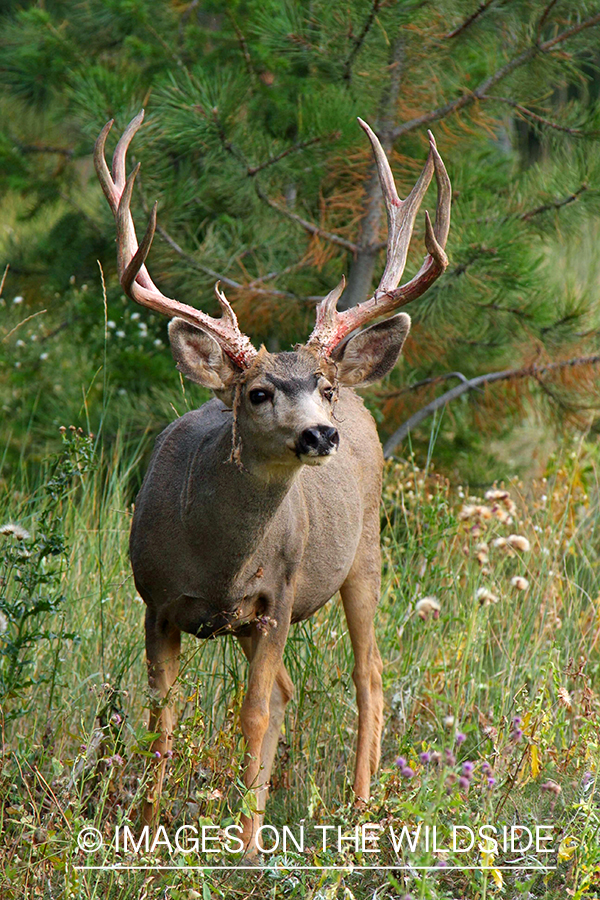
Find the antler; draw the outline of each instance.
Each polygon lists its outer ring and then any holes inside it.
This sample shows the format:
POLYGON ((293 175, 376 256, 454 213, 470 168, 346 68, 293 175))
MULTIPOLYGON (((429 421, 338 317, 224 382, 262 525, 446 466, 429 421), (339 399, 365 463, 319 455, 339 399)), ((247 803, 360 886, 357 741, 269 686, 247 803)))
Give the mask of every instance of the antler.
POLYGON ((371 298, 360 304, 343 312, 338 312, 336 307, 345 285, 345 278, 317 306, 315 327, 306 345, 329 357, 348 334, 372 320, 388 314, 423 294, 445 269, 448 264, 445 248, 450 223, 451 183, 438 151, 432 133, 428 131, 430 146, 428 157, 419 179, 404 202, 399 198, 387 157, 377 137, 368 125, 359 117, 358 121, 371 141, 387 211, 388 231, 386 266, 378 287, 371 298), (438 193, 435 226, 431 225, 429 214, 425 213, 426 227, 425 242, 428 253, 420 270, 407 284, 398 287, 404 269, 416 215, 435 171, 438 193))
POLYGON ((128 125, 117 145, 113 157, 111 174, 105 159, 105 143, 114 120, 109 121, 102 130, 96 142, 94 152, 94 163, 102 188, 116 219, 118 273, 123 290, 134 301, 157 312, 172 317, 179 317, 209 333, 219 344, 225 353, 241 368, 248 368, 257 354, 248 337, 240 331, 236 315, 217 283, 215 287, 215 293, 222 311, 222 318, 214 318, 197 309, 169 298, 162 294, 154 284, 146 268, 145 263, 155 233, 157 203, 153 207, 146 232, 139 246, 130 209, 130 205, 135 179, 140 167, 139 163, 126 179, 126 154, 131 140, 143 122, 144 114, 143 109, 128 125))

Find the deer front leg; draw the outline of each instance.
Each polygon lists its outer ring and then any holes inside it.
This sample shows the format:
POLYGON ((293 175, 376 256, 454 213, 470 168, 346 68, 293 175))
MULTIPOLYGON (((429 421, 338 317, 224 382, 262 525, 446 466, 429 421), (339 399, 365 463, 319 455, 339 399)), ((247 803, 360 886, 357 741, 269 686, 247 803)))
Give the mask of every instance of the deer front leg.
POLYGON ((155 613, 150 609, 146 611, 146 648, 149 686, 151 691, 151 703, 149 719, 149 731, 159 733, 150 748, 157 758, 142 811, 142 820, 144 825, 154 826, 158 818, 159 804, 168 756, 172 748, 173 722, 173 715, 169 700, 169 695, 179 671, 180 647, 180 630, 166 622, 158 621, 155 613))
POLYGON ((341 594, 354 654, 355 664, 352 677, 355 684, 358 710, 358 730, 355 775, 353 788, 358 800, 368 801, 370 794, 370 782, 379 765, 383 710, 382 671, 382 661, 376 642, 373 621, 374 612, 379 596, 379 573, 359 572, 355 570, 347 579, 341 590, 341 594))
POLYGON ((257 630, 252 637, 239 639, 243 650, 249 661, 248 687, 240 714, 241 726, 246 745, 244 778, 246 787, 252 794, 252 804, 256 811, 250 816, 242 814, 242 839, 246 850, 250 856, 256 856, 259 850, 256 844, 256 834, 263 821, 272 767, 275 756, 285 708, 293 693, 293 685, 282 662, 282 655, 290 624, 278 622, 276 629, 271 627, 264 633, 257 630))

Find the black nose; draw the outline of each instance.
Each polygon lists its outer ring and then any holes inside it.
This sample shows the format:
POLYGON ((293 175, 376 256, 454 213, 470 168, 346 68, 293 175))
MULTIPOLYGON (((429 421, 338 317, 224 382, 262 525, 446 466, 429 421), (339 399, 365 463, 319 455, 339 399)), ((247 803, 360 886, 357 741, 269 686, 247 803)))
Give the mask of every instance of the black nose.
POLYGON ((329 454, 333 449, 338 447, 339 443, 339 435, 337 430, 333 427, 320 425, 305 429, 299 437, 297 445, 297 452, 301 455, 324 456, 329 454))

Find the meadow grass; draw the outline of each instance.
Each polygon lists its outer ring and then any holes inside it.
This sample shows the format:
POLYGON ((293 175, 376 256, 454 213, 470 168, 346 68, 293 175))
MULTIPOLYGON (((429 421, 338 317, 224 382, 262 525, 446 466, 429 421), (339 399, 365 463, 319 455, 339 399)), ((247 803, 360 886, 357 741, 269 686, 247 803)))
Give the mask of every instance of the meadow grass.
MULTIPOLYGON (((78 871, 77 866, 128 862, 137 865, 202 865, 214 859, 192 851, 172 857, 164 845, 126 857, 115 855, 110 843, 116 824, 137 828, 140 801, 151 760, 144 721, 148 704, 143 643, 143 605, 135 591, 127 557, 133 483, 145 445, 115 440, 104 451, 99 440, 66 430, 62 454, 42 466, 35 484, 28 469, 3 491, 0 521, 26 528, 29 537, 0 533, 2 646, 14 649, 0 658, 3 689, 0 894, 3 898, 272 897, 355 898, 594 897, 599 885, 597 778, 598 746, 598 648, 600 621, 597 464, 594 449, 578 443, 551 461, 546 478, 526 488, 516 481, 485 499, 407 460, 387 466, 382 511, 383 586, 377 625, 386 700, 382 763, 368 808, 355 809, 351 789, 356 720, 351 649, 337 598, 311 620, 292 629, 285 660, 297 692, 288 708, 266 821, 278 827, 304 825, 311 837, 305 852, 269 853, 257 871, 78 871), (374 855, 345 843, 321 848, 315 825, 339 825, 347 836, 365 821, 398 831, 436 825, 445 838, 455 826, 530 829, 547 824, 552 854, 472 850, 458 855, 441 836, 436 851, 420 842, 413 852, 406 844, 397 852, 383 837, 374 855), (106 845, 94 854, 79 849, 76 836, 87 825, 100 829, 106 845), (14 637, 34 620, 36 637, 15 652, 14 637), (29 615, 17 605, 26 584, 37 601, 29 615), (62 551, 46 552, 51 535, 65 539, 62 551), (300 865, 347 867, 307 872, 300 865)), ((245 664, 233 638, 204 641, 187 638, 177 693, 179 721, 161 817, 170 835, 183 823, 225 826, 235 822, 244 801, 241 764, 243 750, 237 719, 244 692, 245 664)))

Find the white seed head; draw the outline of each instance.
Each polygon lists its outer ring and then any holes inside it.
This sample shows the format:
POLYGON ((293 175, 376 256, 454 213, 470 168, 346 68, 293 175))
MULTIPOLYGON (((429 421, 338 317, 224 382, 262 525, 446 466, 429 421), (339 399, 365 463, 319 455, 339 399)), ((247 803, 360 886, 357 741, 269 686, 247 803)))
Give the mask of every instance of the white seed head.
POLYGON ((523 552, 529 552, 531 548, 529 540, 525 536, 514 534, 510 534, 507 540, 509 545, 513 548, 519 550, 523 552))

